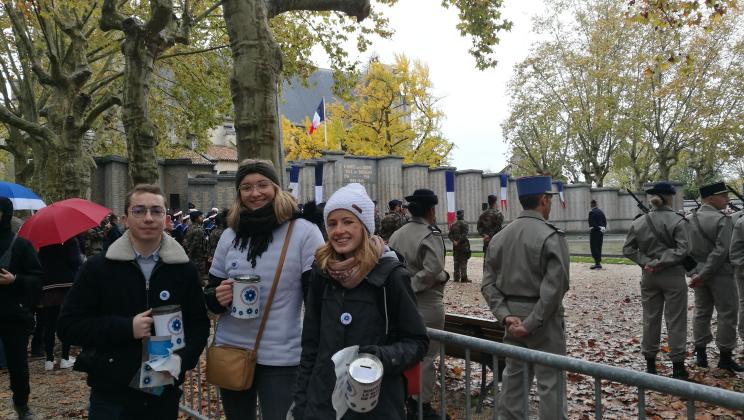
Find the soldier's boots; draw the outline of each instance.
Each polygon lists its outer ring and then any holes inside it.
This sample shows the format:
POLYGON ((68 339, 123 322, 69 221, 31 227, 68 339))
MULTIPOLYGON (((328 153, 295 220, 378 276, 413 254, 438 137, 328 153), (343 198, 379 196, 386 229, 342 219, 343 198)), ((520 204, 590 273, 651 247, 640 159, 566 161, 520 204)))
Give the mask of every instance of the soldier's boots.
POLYGON ((646 361, 646 372, 650 374, 657 374, 656 363, 656 359, 654 358, 647 358, 646 361))
POLYGON ((740 372, 744 371, 744 367, 737 364, 732 358, 732 352, 728 351, 720 350, 720 357, 719 361, 718 368, 727 370, 733 372, 740 372))
POLYGON ((686 369, 684 362, 673 362, 673 367, 672 378, 683 380, 687 380, 689 379, 689 375, 686 369))
POLYGON ((696 347, 695 349, 696 361, 697 366, 701 367, 702 368, 708 368, 708 361, 706 347, 696 347))
POLYGON ((470 283, 473 281, 470 281, 467 277, 463 277, 461 280, 462 283, 470 283))
POLYGON ((27 405, 14 405, 14 408, 17 414, 17 416, 18 420, 34 420, 35 418, 34 414, 27 405))

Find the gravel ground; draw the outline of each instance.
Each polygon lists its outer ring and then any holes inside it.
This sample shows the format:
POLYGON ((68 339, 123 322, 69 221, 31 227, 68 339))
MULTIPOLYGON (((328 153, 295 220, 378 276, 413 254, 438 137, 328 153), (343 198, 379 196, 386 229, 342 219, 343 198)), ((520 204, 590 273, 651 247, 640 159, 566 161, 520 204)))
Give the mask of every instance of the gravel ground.
MULTIPOLYGON (((641 310, 639 284, 640 271, 637 267, 625 265, 606 265, 602 271, 588 270, 589 264, 573 263, 571 267, 571 288, 564 300, 567 318, 568 355, 588 360, 643 371, 645 364, 640 352, 641 324, 641 310)), ((32 391, 30 405, 41 419, 86 418, 88 389, 84 381, 84 375, 70 370, 43 371, 43 360, 30 361, 32 391)), ((445 290, 446 311, 493 319, 480 293, 482 258, 471 258, 469 265, 469 276, 473 283, 449 283, 445 290)), ((603 406, 604 418, 637 418, 637 395, 635 389, 603 382, 603 406)), ((573 419, 594 417, 593 378, 568 374, 569 417, 573 419)), ((465 367, 462 361, 447 359, 448 411, 454 419, 464 419, 465 391, 465 367)), ((646 393, 649 418, 676 418, 684 413, 685 403, 673 398, 646 393)), ((731 377, 717 369, 694 369, 690 370, 700 382, 736 390, 744 390, 742 378, 731 377)), ((5 384, 0 391, 0 419, 14 418, 8 388, 5 384)), ((699 406, 697 418, 740 418, 720 408, 699 406)), ((473 407, 478 399, 481 367, 472 364, 471 393, 473 407)), ((662 353, 658 365, 660 374, 668 376, 671 372, 671 363, 662 353)), ((483 414, 472 418, 490 418, 491 400, 487 398, 483 414)), ((9 384, 7 370, 0 370, 0 383, 9 384)), ((716 349, 710 347, 711 367, 717 364, 716 349)), ((692 319, 692 293, 690 293, 688 321, 692 319)), ((452 259, 447 257, 447 270, 452 271, 452 259)), ((692 358, 688 358, 688 367, 692 365, 692 358)))

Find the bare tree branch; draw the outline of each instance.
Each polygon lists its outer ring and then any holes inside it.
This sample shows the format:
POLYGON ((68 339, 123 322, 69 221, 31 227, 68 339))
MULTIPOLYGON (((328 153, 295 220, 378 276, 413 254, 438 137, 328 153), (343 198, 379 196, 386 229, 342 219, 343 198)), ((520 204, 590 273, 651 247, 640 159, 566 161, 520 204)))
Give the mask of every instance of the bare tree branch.
POLYGON ((116 105, 121 105, 122 102, 120 97, 112 95, 109 95, 102 99, 97 105, 92 108, 86 117, 81 129, 84 132, 88 131, 92 126, 96 119, 104 112, 110 108, 116 105))
POLYGON ((146 32, 154 35, 165 29, 169 22, 173 13, 173 7, 172 0, 150 0, 152 9, 151 16, 147 23, 145 25, 146 32))
MULTIPOLYGON (((126 17, 118 12, 118 7, 115 0, 104 0, 101 13, 100 26, 101 30, 105 31, 116 30, 123 30, 123 22, 126 17)), ((122 2, 122 5, 126 2, 122 2)))
POLYGON ((15 127, 31 135, 41 137, 52 142, 56 142, 58 137, 53 131, 43 125, 31 122, 19 117, 11 112, 6 108, 0 104, 0 122, 2 122, 15 127))
POLYGON ((169 54, 158 57, 157 60, 162 60, 176 57, 185 56, 203 53, 223 49, 229 47, 229 45, 220 45, 214 47, 202 49, 194 50, 181 51, 176 53, 169 54))

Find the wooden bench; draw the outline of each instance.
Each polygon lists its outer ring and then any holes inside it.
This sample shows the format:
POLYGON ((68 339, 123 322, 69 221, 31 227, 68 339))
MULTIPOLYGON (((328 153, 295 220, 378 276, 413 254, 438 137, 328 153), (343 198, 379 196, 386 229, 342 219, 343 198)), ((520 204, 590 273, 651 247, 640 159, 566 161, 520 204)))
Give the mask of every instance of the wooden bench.
MULTIPOLYGON (((498 321, 450 313, 446 313, 444 331, 502 343, 505 329, 498 321)), ((486 379, 487 367, 496 373, 495 379, 501 380, 505 364, 504 358, 499 357, 497 363, 497 369, 494 371, 493 362, 493 357, 489 354, 483 354, 476 350, 470 350, 470 360, 480 363, 481 367, 481 380, 479 401, 477 406, 476 413, 480 413, 483 401, 489 388, 495 385, 493 381, 491 384, 486 384, 486 379)), ((465 348, 460 346, 450 344, 445 346, 445 354, 448 356, 465 360, 465 348)))

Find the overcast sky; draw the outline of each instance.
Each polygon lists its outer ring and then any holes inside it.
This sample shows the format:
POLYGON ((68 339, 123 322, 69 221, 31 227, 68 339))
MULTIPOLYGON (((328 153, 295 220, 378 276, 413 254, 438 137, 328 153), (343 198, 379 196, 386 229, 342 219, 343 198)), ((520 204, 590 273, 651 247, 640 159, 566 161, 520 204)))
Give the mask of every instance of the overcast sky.
MULTIPOLYGON (((526 58, 530 45, 538 38, 531 32, 531 18, 544 10, 541 1, 505 0, 503 15, 515 24, 510 32, 500 32, 501 44, 495 48, 499 62, 496 68, 479 72, 475 67, 475 61, 468 53, 471 44, 469 39, 461 37, 455 27, 458 20, 455 8, 447 10, 439 6, 440 1, 402 0, 387 15, 395 32, 391 40, 376 40, 369 51, 380 56, 382 62, 393 62, 395 53, 405 53, 409 58, 421 60, 429 65, 435 95, 443 98, 440 103, 446 117, 443 126, 444 135, 456 145, 452 153, 452 163, 459 169, 476 169, 498 171, 504 167, 507 159, 507 148, 501 133, 500 124, 508 117, 508 98, 506 94, 506 86, 511 77, 513 65, 526 58)), ((323 67, 328 67, 321 57, 317 64, 323 67)))

